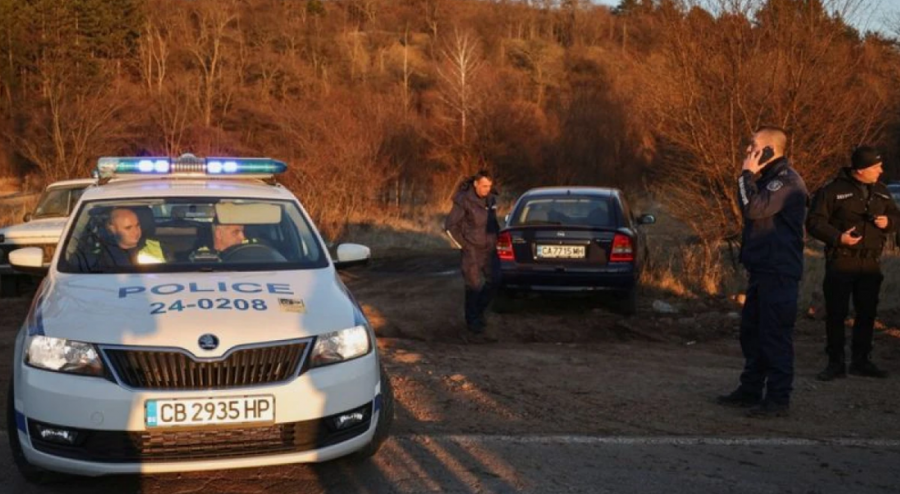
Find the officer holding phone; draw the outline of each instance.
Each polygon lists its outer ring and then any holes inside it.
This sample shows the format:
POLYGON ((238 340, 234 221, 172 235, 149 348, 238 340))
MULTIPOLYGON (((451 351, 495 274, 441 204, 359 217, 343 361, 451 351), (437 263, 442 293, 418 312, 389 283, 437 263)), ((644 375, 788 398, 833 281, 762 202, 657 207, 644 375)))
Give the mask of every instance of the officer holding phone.
POLYGON ((861 145, 852 152, 851 167, 843 168, 833 180, 816 192, 806 227, 813 237, 825 243, 826 269, 823 285, 826 308, 826 350, 829 364, 816 377, 823 381, 846 377, 845 354, 845 320, 848 315, 851 295, 856 314, 851 347, 852 359, 849 372, 856 375, 883 378, 888 374, 871 362, 872 337, 882 279, 880 259, 885 242, 900 224, 900 213, 887 187, 879 181, 882 171, 882 157, 876 148, 861 145))
POLYGON ((799 284, 803 271, 803 240, 808 194, 804 181, 784 156, 787 140, 784 130, 774 127, 762 127, 755 132, 747 149, 738 183, 738 198, 744 224, 741 253, 741 261, 750 276, 741 320, 740 340, 745 362, 740 378, 740 386, 732 393, 718 397, 718 404, 735 407, 749 407, 748 416, 761 418, 783 416, 789 411, 794 369, 793 331, 797 312, 799 284))

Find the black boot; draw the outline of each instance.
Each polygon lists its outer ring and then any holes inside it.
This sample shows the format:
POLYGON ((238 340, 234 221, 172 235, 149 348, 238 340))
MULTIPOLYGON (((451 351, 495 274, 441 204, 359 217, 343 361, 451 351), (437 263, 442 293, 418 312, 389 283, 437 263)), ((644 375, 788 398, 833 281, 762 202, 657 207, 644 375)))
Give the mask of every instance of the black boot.
POLYGON ((465 317, 467 328, 471 333, 478 334, 483 332, 484 328, 479 307, 480 291, 467 288, 465 292, 465 317))
POLYGON ((716 403, 724 406, 740 408, 748 408, 758 405, 761 401, 761 395, 746 393, 740 388, 727 395, 721 395, 716 398, 716 403))
POLYGON ((837 378, 846 378, 846 366, 843 360, 830 359, 825 369, 818 374, 816 378, 821 381, 831 381, 837 378))
POLYGON ((867 377, 882 378, 886 378, 889 374, 885 371, 880 369, 868 359, 862 360, 854 360, 849 367, 850 374, 867 377))

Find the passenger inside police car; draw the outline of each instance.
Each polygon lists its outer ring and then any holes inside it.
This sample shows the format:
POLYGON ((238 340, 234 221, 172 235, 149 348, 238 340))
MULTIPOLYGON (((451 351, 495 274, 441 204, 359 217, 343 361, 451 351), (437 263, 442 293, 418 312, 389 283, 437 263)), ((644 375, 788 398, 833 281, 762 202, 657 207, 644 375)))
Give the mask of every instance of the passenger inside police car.
POLYGON ((116 207, 111 210, 105 225, 105 229, 108 234, 106 241, 101 242, 98 261, 100 267, 104 268, 153 264, 167 263, 167 257, 160 242, 149 237, 153 232, 153 221, 152 212, 148 209, 140 210, 124 207, 116 207), (146 218, 141 222, 138 211, 146 218))

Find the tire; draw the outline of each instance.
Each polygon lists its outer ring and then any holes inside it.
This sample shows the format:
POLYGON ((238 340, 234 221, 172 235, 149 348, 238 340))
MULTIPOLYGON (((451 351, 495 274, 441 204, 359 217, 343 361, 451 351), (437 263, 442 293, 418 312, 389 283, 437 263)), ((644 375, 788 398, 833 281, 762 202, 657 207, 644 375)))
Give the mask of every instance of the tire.
POLYGON ((501 288, 497 293, 491 305, 491 311, 498 314, 503 314, 512 313, 516 311, 518 303, 517 302, 517 298, 519 298, 519 293, 511 289, 501 288))
POLYGON ((53 473, 31 464, 24 455, 20 441, 15 418, 14 397, 14 390, 12 381, 10 381, 7 398, 7 435, 12 458, 15 465, 23 478, 30 483, 37 484, 47 484, 55 481, 59 478, 53 473))
POLYGON ((17 297, 19 289, 18 284, 19 280, 17 275, 8 274, 0 276, 0 297, 5 298, 10 298, 17 297))
POLYGON ((361 461, 370 458, 376 454, 384 442, 389 438, 394 418, 394 400, 393 389, 388 376, 382 365, 380 370, 382 405, 376 426, 376 430, 371 442, 362 449, 354 453, 350 457, 351 461, 361 461))

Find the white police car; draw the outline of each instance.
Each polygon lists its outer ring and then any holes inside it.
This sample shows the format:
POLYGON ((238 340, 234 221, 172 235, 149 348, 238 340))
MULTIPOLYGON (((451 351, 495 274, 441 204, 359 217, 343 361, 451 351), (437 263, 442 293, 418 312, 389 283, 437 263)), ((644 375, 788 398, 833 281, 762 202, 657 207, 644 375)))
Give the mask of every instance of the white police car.
MULTIPOLYGON (((272 174, 285 170, 285 164, 267 159, 201 159, 186 155, 174 160, 162 158, 102 158, 97 166, 102 180, 86 190, 69 222, 15 344, 14 375, 9 388, 7 420, 12 455, 23 476, 35 481, 49 471, 86 475, 187 471, 322 461, 350 454, 360 457, 373 455, 388 435, 393 415, 393 396, 380 362, 373 333, 360 309, 335 272, 336 267, 367 261, 370 251, 362 245, 342 244, 334 261, 304 209, 291 192, 274 183, 272 174)), ((42 249, 28 248, 12 252, 10 261, 18 269, 40 268, 42 249)))

